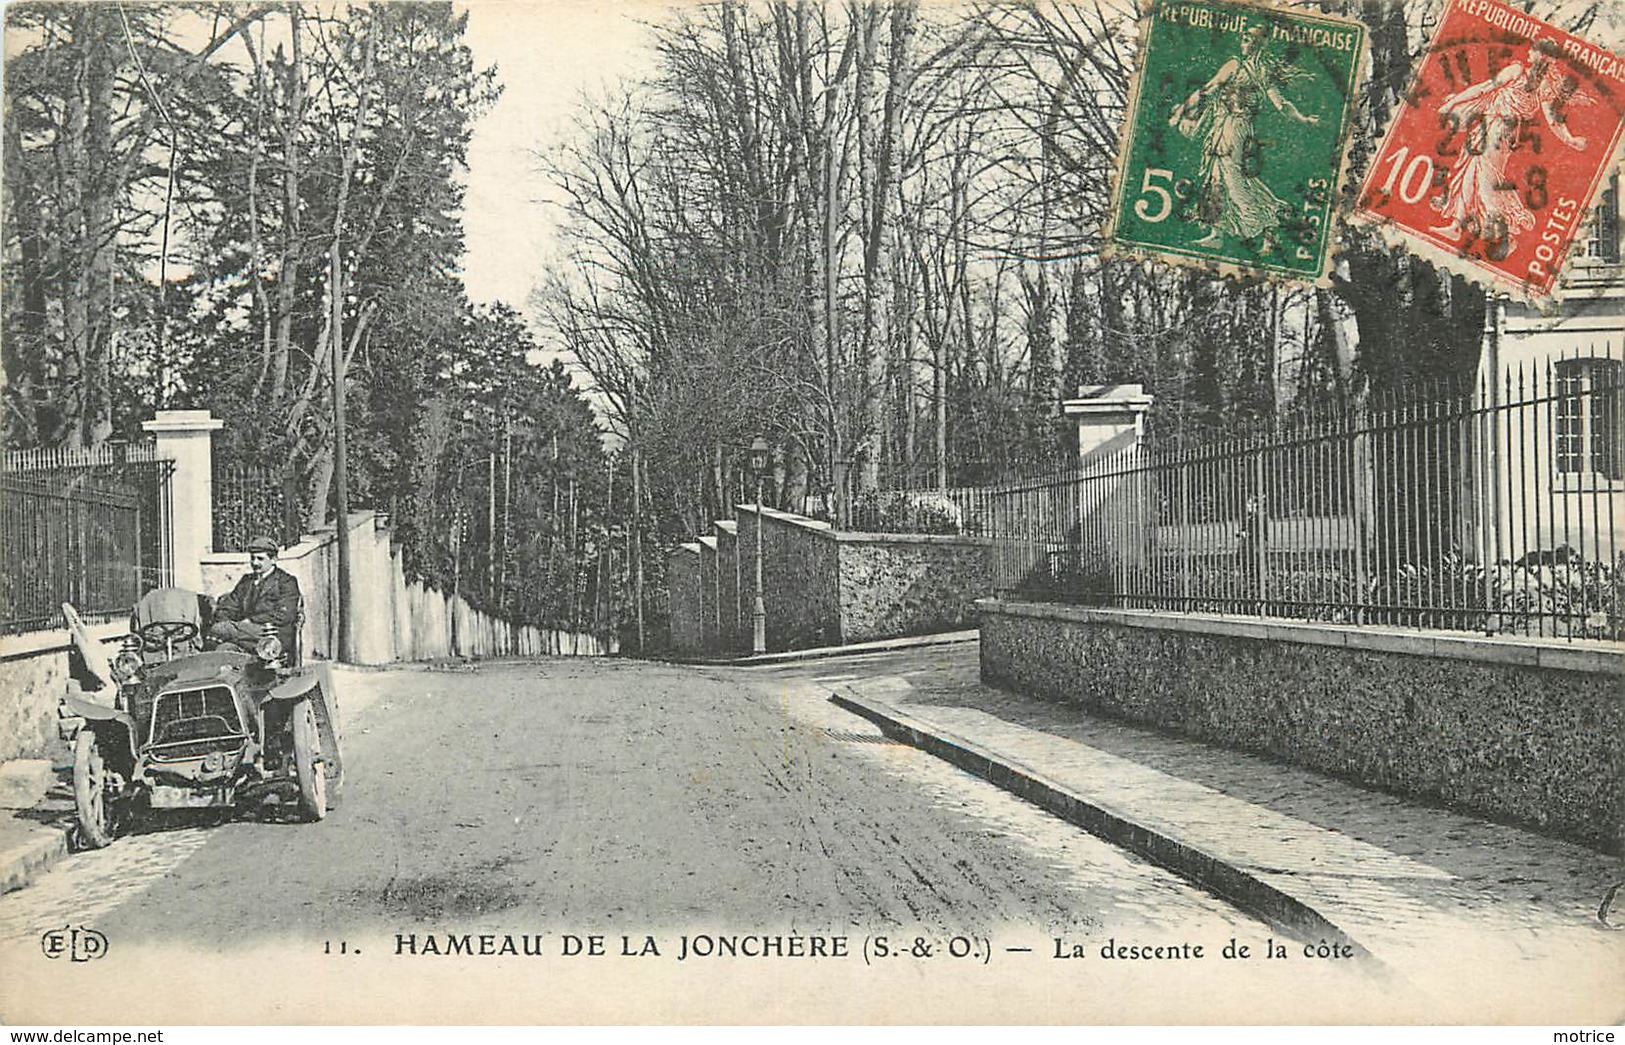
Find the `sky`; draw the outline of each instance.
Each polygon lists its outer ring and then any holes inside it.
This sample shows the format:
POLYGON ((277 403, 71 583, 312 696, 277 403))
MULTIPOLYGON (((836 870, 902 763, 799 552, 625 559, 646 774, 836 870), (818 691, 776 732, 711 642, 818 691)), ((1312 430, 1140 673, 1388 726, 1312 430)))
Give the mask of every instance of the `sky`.
MULTIPOLYGON (((600 94, 648 62, 643 21, 659 21, 671 8, 670 0, 467 0, 461 5, 471 12, 466 39, 481 66, 496 65, 505 91, 496 106, 477 122, 470 147, 465 220, 467 242, 463 277, 470 296, 478 302, 504 301, 522 311, 546 261, 555 252, 559 210, 545 202, 549 183, 537 170, 536 151, 555 148, 582 93, 600 94)), ((1618 49, 1625 38, 1625 0, 1604 2, 1601 17, 1588 36, 1602 46, 1618 49)), ((1539 14, 1549 14, 1552 2, 1541 0, 1539 14)))
POLYGON ((464 220, 467 246, 463 277, 471 298, 478 302, 504 301, 522 311, 547 258, 553 254, 560 211, 545 202, 549 184, 537 170, 537 152, 556 148, 582 93, 601 94, 648 59, 641 42, 646 32, 639 20, 658 16, 653 4, 613 0, 472 0, 466 39, 480 66, 496 65, 505 90, 495 107, 477 122, 470 145, 464 220))

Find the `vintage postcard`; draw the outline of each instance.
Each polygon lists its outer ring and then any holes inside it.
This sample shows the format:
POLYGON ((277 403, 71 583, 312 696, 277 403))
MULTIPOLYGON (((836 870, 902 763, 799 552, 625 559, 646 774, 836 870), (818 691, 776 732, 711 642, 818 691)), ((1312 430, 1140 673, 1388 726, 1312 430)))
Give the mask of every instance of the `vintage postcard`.
POLYGON ((72 1029, 393 1025, 1555 1025, 1589 1043, 1625 1017, 1625 511, 1625 280, 1614 150, 1625 9, 1586 1, 1536 3, 1541 21, 1488 0, 1286 4, 856 0, 129 3, 6 4, 0 369, 0 1022, 84 1044, 72 1029), (1419 76, 1366 180, 1367 214, 1454 260, 1444 270, 1341 220, 1350 141, 1374 142, 1419 53, 1419 76), (1539 316, 1453 274, 1470 266, 1534 292, 1586 286, 1539 316))
POLYGON ((1366 29, 1362 23, 1269 6, 1161 1, 1152 7, 1140 30, 1142 45, 1122 141, 1109 240, 1115 248, 1314 283, 1325 277, 1334 240, 1333 223, 1353 114, 1354 91, 1365 59, 1366 29))
POLYGON ((1410 86, 1367 173, 1355 213, 1419 253, 1496 290, 1529 300, 1549 300, 1609 174, 1615 167, 1625 115, 1625 59, 1520 9, 1494 0, 1453 0, 1440 22, 1410 86))

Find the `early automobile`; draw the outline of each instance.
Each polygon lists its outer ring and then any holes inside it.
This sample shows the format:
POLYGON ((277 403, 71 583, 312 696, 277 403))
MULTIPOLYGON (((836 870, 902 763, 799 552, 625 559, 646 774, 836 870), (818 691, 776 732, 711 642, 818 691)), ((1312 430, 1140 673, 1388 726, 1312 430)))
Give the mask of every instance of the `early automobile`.
POLYGON ((150 809, 222 809, 277 807, 315 822, 335 806, 343 778, 337 698, 329 665, 319 662, 297 667, 276 636, 268 633, 251 653, 234 648, 204 649, 202 602, 193 592, 168 587, 147 594, 137 607, 121 651, 110 665, 71 607, 63 606, 77 650, 99 688, 63 696, 64 735, 71 736, 74 750, 73 787, 81 843, 93 849, 108 845, 122 829, 150 809))

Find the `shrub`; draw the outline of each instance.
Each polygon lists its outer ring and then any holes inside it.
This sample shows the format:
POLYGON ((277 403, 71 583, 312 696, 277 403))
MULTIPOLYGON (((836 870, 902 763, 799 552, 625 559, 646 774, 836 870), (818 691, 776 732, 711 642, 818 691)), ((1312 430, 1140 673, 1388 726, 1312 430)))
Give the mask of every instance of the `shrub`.
POLYGON ((863 490, 852 507, 852 526, 855 530, 880 533, 958 535, 964 530, 961 509, 950 499, 940 494, 897 491, 883 493, 873 490, 863 490))
POLYGON ((1206 612, 1251 613, 1339 623, 1368 623, 1501 634, 1544 634, 1593 639, 1625 640, 1625 555, 1613 562, 1584 560, 1568 549, 1484 567, 1453 551, 1433 563, 1404 563, 1385 575, 1358 582, 1351 560, 1299 564, 1272 556, 1264 586, 1249 564, 1218 556, 1192 557, 1188 572, 1178 560, 1118 566, 1106 555, 1073 547, 1053 552, 1017 589, 1027 596, 1064 602, 1206 612))

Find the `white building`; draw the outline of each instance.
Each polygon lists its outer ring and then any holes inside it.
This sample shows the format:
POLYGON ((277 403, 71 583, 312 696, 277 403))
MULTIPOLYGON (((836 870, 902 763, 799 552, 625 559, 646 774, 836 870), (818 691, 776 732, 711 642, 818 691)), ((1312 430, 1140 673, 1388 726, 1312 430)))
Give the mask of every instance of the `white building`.
POLYGON ((1483 550, 1491 561, 1571 548, 1590 560, 1611 561, 1625 551, 1625 415, 1625 267, 1622 263, 1622 204, 1617 173, 1603 191, 1587 237, 1569 261, 1561 304, 1548 314, 1513 302, 1502 303, 1486 333, 1480 366, 1485 405, 1494 409, 1496 420, 1485 460, 1495 481, 1487 496, 1496 525, 1485 529, 1483 550))

